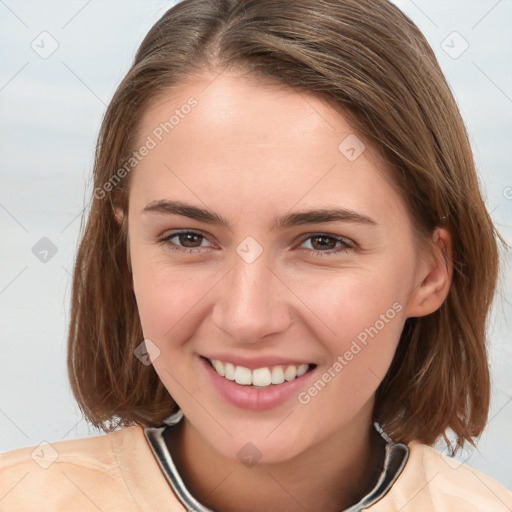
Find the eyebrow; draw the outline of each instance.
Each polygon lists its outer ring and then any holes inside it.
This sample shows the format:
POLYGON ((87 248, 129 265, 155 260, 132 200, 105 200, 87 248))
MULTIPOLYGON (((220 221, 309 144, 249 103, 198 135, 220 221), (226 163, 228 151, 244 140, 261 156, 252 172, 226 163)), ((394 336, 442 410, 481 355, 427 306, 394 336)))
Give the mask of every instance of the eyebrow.
MULTIPOLYGON (((271 229, 280 229, 307 224, 325 223, 332 222, 349 222, 370 225, 378 225, 376 221, 369 217, 348 209, 335 207, 337 208, 323 208, 297 212, 288 214, 280 218, 274 217, 271 229)), ((220 225, 229 229, 230 222, 215 212, 179 201, 163 200, 157 200, 151 202, 146 205, 143 211, 145 213, 153 213, 165 215, 178 215, 182 216, 210 224, 220 225)))

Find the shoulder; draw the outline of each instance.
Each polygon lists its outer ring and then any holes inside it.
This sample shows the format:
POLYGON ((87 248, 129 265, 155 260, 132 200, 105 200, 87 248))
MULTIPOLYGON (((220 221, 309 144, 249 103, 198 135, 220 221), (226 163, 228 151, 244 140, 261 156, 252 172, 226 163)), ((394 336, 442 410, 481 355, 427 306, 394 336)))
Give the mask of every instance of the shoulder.
POLYGON ((120 431, 115 431, 106 435, 48 443, 44 442, 36 446, 24 447, 0 454, 0 507, 2 511, 19 510, 22 504, 28 510, 35 510, 38 505, 45 504, 45 510, 64 510, 61 505, 76 503, 76 510, 90 510, 93 503, 106 501, 101 494, 106 491, 110 492, 114 491, 117 496, 127 494, 117 463, 115 453, 112 447, 112 441, 123 442, 124 438, 137 437, 136 426, 120 431))
MULTIPOLYGON (((56 512, 73 509, 82 511, 113 510, 133 511, 150 510, 151 493, 168 491, 167 486, 152 455, 145 439, 142 427, 134 426, 93 437, 47 443, 17 449, 0 454, 0 508, 3 512, 41 510, 56 512)), ((171 495, 169 503, 175 502, 171 495)), ((182 510, 176 507, 168 510, 182 510)))
POLYGON ((369 509, 373 512, 389 512, 397 510, 405 512, 429 511, 444 512, 510 512, 512 508, 512 493, 502 485, 482 473, 443 454, 434 448, 417 442, 413 442, 408 445, 410 451, 408 460, 402 473, 386 496, 369 509))

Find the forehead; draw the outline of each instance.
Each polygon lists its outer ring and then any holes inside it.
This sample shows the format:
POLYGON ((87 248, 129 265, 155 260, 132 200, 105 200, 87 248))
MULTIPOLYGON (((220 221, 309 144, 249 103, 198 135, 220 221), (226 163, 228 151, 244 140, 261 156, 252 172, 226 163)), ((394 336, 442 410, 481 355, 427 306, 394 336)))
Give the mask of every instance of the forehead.
POLYGON ((262 212, 262 208, 289 210, 299 203, 304 206, 321 201, 323 205, 336 204, 346 207, 375 209, 385 204, 397 208, 403 207, 375 151, 358 136, 341 113, 325 100, 313 94, 300 92, 277 84, 261 83, 233 74, 221 74, 202 78, 178 85, 156 99, 143 116, 138 136, 139 146, 150 140, 152 148, 139 164, 133 178, 131 196, 140 203, 172 196, 221 207, 223 199, 239 212, 252 210, 262 212))
POLYGON ((155 136, 178 141, 181 135, 185 137, 184 126, 200 135, 203 142, 218 141, 222 136, 225 145, 239 146, 241 142, 248 147, 257 145, 278 146, 284 143, 305 147, 334 142, 336 150, 340 136, 354 133, 353 129, 334 108, 334 104, 310 92, 299 91, 279 83, 265 82, 243 75, 237 75, 232 72, 198 78, 175 86, 155 99, 143 116, 139 139, 156 130, 155 136), (164 134, 157 129, 161 123, 164 134), (169 121, 172 127, 164 125, 169 121), (334 140, 328 141, 328 136, 334 140))

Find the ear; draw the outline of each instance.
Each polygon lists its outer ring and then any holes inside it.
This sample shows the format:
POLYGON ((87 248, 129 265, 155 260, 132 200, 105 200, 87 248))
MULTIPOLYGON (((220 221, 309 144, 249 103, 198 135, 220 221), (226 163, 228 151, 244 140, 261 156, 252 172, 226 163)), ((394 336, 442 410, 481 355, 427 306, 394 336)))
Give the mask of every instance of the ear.
MULTIPOLYGON (((122 226, 124 219, 125 215, 123 211, 120 207, 115 207, 113 210, 113 215, 116 221, 119 225, 120 226, 122 226)), ((133 274, 131 274, 131 288, 134 292, 133 274)), ((129 262, 130 253, 129 255, 129 250, 127 247, 127 254, 128 260, 129 262)), ((128 238, 127 236, 127 243, 129 243, 128 238)))
POLYGON ((417 284, 412 291, 408 305, 406 309, 406 317, 418 317, 425 316, 435 311, 442 305, 448 294, 451 285, 453 274, 452 240, 449 231, 443 228, 436 228, 433 234, 430 247, 421 257, 417 272, 417 284))
POLYGON ((123 221, 124 218, 124 214, 121 208, 119 207, 115 207, 113 210, 113 214, 116 221, 119 225, 121 225, 123 221))

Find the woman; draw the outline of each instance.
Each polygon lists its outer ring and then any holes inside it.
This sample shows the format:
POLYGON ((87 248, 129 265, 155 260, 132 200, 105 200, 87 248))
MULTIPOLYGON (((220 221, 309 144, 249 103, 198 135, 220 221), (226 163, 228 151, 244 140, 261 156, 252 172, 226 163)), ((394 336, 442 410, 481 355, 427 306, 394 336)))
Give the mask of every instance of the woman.
POLYGON ((103 437, 55 443, 39 452, 29 447, 3 455, 2 481, 5 511, 44 504, 46 510, 259 510, 484 511, 512 509, 512 495, 498 483, 464 465, 459 467, 430 447, 451 428, 460 447, 480 435, 485 425, 489 403, 489 377, 485 346, 485 323, 494 292, 498 269, 496 232, 482 199, 464 124, 430 47, 413 23, 388 1, 185 1, 170 9, 148 33, 106 112, 97 146, 94 197, 75 266, 68 358, 71 386, 88 421, 110 433, 103 437))

